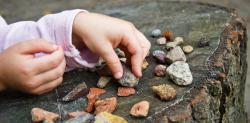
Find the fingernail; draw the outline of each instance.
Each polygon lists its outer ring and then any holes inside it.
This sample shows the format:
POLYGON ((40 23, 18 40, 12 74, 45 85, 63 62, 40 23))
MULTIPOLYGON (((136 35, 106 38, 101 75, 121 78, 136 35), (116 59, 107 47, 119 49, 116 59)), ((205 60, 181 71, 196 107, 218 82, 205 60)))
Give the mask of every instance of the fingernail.
POLYGON ((116 72, 118 73, 115 73, 114 77, 117 79, 120 79, 122 77, 122 73, 120 72, 116 72))
POLYGON ((52 46, 54 50, 57 50, 58 48, 58 46, 54 44, 53 46, 52 46))

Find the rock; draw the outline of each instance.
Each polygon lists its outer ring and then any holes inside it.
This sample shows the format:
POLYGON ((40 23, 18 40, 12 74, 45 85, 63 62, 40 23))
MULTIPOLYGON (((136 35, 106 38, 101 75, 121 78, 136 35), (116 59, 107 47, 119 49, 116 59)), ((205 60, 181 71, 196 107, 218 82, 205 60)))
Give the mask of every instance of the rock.
POLYGON ((179 44, 176 42, 168 42, 166 45, 166 49, 169 50, 174 48, 179 44))
POLYGON ((161 63, 165 64, 166 62, 166 58, 165 60, 166 54, 164 51, 159 50, 155 50, 154 52, 153 50, 153 55, 156 59, 158 61, 161 63))
POLYGON ((99 100, 95 102, 95 114, 98 114, 102 112, 106 112, 111 113, 115 110, 117 105, 117 101, 116 97, 110 97, 112 98, 108 98, 101 100, 99 100))
POLYGON ((70 112, 67 114, 68 118, 72 119, 73 118, 77 118, 77 117, 89 114, 89 113, 82 111, 77 111, 75 112, 70 112))
POLYGON ((118 80, 119 83, 123 86, 129 87, 133 87, 137 86, 139 79, 134 75, 130 69, 131 68, 129 68, 124 64, 122 64, 123 68, 123 76, 119 79, 118 80))
POLYGON ((174 99, 176 96, 176 91, 172 86, 165 84, 161 84, 163 85, 153 86, 152 88, 153 92, 157 94, 160 98, 162 100, 168 101, 174 99))
POLYGON ((119 58, 120 57, 125 57, 125 54, 121 49, 117 48, 116 47, 115 51, 119 58))
POLYGON ((101 76, 98 81, 97 85, 99 88, 103 88, 110 82, 111 78, 112 77, 101 76))
POLYGON ((169 31, 165 31, 167 32, 164 32, 164 36, 166 40, 171 41, 173 38, 173 33, 169 31))
POLYGON ((81 82, 83 83, 78 84, 74 89, 61 99, 64 101, 71 101, 75 100, 79 98, 87 95, 88 91, 87 84, 86 86, 85 82, 81 82))
POLYGON ((93 123, 94 121, 94 116, 91 114, 85 112, 85 114, 79 116, 68 120, 62 123, 93 123))
POLYGON ((199 48, 205 47, 210 45, 208 40, 207 39, 203 37, 203 38, 200 39, 197 45, 197 47, 201 47, 199 48))
POLYGON ((145 70, 149 65, 149 64, 145 58, 142 64, 142 70, 145 70))
POLYGON ((106 92, 106 90, 97 88, 90 88, 89 94, 87 95, 88 103, 88 104, 85 110, 87 112, 92 112, 94 109, 94 105, 99 95, 100 95, 106 92))
POLYGON ((187 46, 183 46, 183 48, 182 48, 185 54, 186 52, 187 54, 192 52, 193 51, 193 47, 189 45, 185 45, 187 46))
POLYGON ((161 37, 159 38, 158 38, 156 42, 157 42, 158 45, 161 45, 166 44, 166 38, 162 37, 161 37))
POLYGON ((175 43, 176 41, 179 46, 181 44, 184 43, 184 41, 182 37, 176 37, 174 40, 175 43))
POLYGON ((119 58, 119 59, 122 63, 126 63, 127 59, 128 58, 119 58))
POLYGON ((148 114, 149 109, 150 105, 151 104, 147 101, 142 101, 138 103, 137 103, 134 105, 133 106, 130 111, 130 114, 135 117, 146 117, 148 114))
POLYGON ((118 90, 117 95, 120 96, 128 96, 132 95, 136 93, 136 90, 134 88, 128 87, 119 87, 118 90))
POLYGON ((165 59, 166 59, 166 62, 170 64, 176 61, 186 61, 186 57, 184 53, 180 47, 181 46, 178 46, 174 48, 168 52, 165 59))
POLYGON ((99 113, 99 114, 95 116, 95 120, 94 123, 128 123, 124 118, 114 115, 111 114, 106 112, 103 112, 99 113))
POLYGON ((165 76, 166 72, 166 66, 164 65, 157 65, 154 70, 155 75, 160 77, 165 76))
POLYGON ((33 108, 31 111, 32 118, 32 122, 40 122, 44 121, 49 122, 53 122, 60 118, 58 114, 51 112, 49 112, 43 109, 39 108, 33 108))
POLYGON ((157 37, 161 36, 161 30, 159 29, 154 29, 151 33, 152 38, 153 37, 157 37))
POLYGON ((176 61, 167 68, 167 74, 169 75, 170 79, 171 79, 178 85, 188 85, 192 83, 193 79, 190 69, 188 64, 183 61, 176 61))

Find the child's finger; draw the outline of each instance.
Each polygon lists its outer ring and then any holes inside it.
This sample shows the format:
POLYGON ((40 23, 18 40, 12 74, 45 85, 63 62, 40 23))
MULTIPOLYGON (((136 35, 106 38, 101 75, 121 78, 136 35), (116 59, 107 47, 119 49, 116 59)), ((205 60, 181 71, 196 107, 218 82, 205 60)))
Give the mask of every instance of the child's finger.
POLYGON ((132 70, 134 74, 138 77, 141 77, 142 75, 141 70, 142 58, 143 52, 138 41, 138 39, 134 33, 130 31, 130 33, 129 33, 123 38, 124 40, 122 41, 122 45, 127 48, 127 49, 131 56, 131 60, 132 70))
POLYGON ((150 42, 147 40, 147 39, 140 31, 136 30, 136 33, 138 38, 143 51, 143 60, 147 55, 151 46, 150 42))
POLYGON ((106 62, 115 78, 117 79, 121 78, 123 74, 123 70, 121 64, 121 63, 112 46, 110 45, 103 45, 102 49, 99 50, 100 53, 98 53, 102 55, 101 56, 106 62))
POLYGON ((58 49, 58 50, 50 54, 48 54, 44 56, 38 57, 33 60, 35 62, 33 62, 35 69, 36 69, 35 74, 39 74, 50 70, 55 68, 59 66, 58 65, 64 60, 64 55, 63 50, 60 46, 58 49))
POLYGON ((35 76, 35 77, 38 82, 37 81, 36 86, 40 86, 44 84, 46 84, 46 83, 61 77, 63 76, 65 69, 66 63, 65 58, 57 67, 51 70, 47 71, 43 73, 41 73, 35 76))
POLYGON ((30 93, 38 95, 40 95, 49 91, 55 88, 62 83, 63 79, 63 77, 60 77, 56 79, 55 80, 48 82, 45 84, 44 84, 33 90, 32 89, 30 93))
POLYGON ((18 49, 22 52, 20 53, 29 54, 39 53, 41 52, 46 53, 50 53, 58 49, 59 48, 55 45, 50 43, 45 40, 41 39, 34 39, 36 40, 32 40, 21 42, 19 46, 18 45, 18 49))

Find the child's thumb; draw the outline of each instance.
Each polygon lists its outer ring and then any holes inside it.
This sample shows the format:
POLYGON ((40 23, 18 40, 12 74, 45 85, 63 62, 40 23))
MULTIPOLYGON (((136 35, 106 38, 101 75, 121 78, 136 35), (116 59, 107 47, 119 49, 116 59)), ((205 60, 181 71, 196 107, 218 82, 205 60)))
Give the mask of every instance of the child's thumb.
POLYGON ((22 42, 20 47, 20 51, 23 53, 27 54, 42 53, 40 52, 45 53, 51 53, 58 49, 58 46, 54 44, 52 44, 45 40, 41 39, 34 39, 36 40, 31 40, 22 42))

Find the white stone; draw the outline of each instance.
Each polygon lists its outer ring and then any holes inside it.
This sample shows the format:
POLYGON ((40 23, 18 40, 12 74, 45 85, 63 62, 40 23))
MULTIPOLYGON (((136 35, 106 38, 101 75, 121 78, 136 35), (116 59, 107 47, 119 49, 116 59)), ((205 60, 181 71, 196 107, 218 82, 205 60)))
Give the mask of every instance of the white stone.
POLYGON ((178 46, 170 50, 167 54, 165 58, 166 62, 170 64, 176 61, 186 61, 186 57, 184 53, 180 47, 181 46, 178 46))
POLYGON ((178 85, 182 85, 180 86, 192 84, 193 79, 192 74, 190 70, 189 65, 183 61, 176 61, 176 62, 170 65, 167 69, 167 73, 171 80, 178 85))
POLYGON ((175 48, 178 44, 178 42, 168 42, 166 45, 166 49, 169 50, 175 48))
POLYGON ((161 45, 166 44, 166 38, 165 37, 161 37, 159 38, 158 38, 156 42, 157 42, 158 45, 161 45))
POLYGON ((174 40, 175 43, 176 41, 178 46, 179 45, 183 43, 184 43, 184 41, 182 37, 176 37, 174 40))
POLYGON ((189 53, 191 53, 193 51, 193 47, 189 45, 185 45, 187 46, 183 46, 183 51, 188 54, 189 53))
POLYGON ((160 29, 154 29, 151 33, 152 38, 153 37, 157 37, 161 36, 161 32, 162 33, 160 29))

